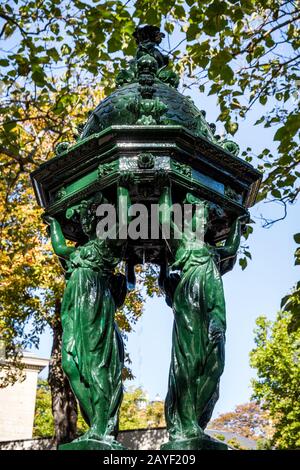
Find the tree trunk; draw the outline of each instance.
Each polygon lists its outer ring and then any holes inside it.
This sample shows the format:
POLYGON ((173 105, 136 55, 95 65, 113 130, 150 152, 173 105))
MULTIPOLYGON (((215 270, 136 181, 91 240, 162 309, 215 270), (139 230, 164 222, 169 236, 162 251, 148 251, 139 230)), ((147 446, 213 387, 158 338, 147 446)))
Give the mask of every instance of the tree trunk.
POLYGON ((48 381, 50 386, 52 399, 52 411, 54 419, 55 433, 55 437, 54 438, 57 445, 69 442, 76 438, 77 422, 77 402, 74 394, 70 386, 69 382, 62 369, 61 358, 62 328, 60 318, 60 308, 61 304, 58 300, 56 303, 55 314, 52 322, 53 338, 53 342, 49 370, 48 381))

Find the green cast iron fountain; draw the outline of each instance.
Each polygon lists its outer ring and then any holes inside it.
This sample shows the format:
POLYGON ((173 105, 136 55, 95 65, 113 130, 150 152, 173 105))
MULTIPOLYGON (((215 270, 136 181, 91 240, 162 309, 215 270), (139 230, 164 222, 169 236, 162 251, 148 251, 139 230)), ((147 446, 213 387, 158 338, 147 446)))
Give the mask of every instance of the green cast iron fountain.
POLYGON ((225 445, 208 437, 204 432, 218 397, 219 380, 224 367, 225 305, 221 275, 233 268, 240 241, 241 230, 248 221, 248 208, 254 204, 262 176, 249 164, 238 157, 239 148, 236 142, 215 136, 215 126, 207 123, 204 111, 199 111, 190 98, 177 91, 179 79, 168 60, 157 47, 163 36, 157 27, 147 25, 136 29, 137 54, 126 70, 121 70, 116 79, 116 90, 101 102, 91 114, 75 144, 61 143, 56 147, 56 155, 32 173, 32 181, 38 202, 45 210, 44 220, 49 224, 54 252, 59 256, 65 269, 66 285, 62 304, 61 317, 63 328, 62 365, 80 405, 84 417, 90 428, 85 434, 71 443, 63 445, 60 449, 124 449, 116 439, 119 409, 122 399, 122 371, 124 355, 122 339, 114 320, 115 312, 124 302, 128 288, 134 284, 134 265, 153 262, 161 267, 159 283, 174 314, 172 354, 165 411, 169 440, 161 449, 199 450, 204 449, 226 449, 225 445), (121 220, 131 219, 130 206, 135 203, 142 204, 147 208, 156 203, 161 209, 157 216, 162 236, 151 237, 153 219, 149 219, 149 237, 120 238, 121 220), (98 207, 109 203, 117 207, 118 218, 113 227, 116 238, 97 237, 98 207), (197 208, 179 238, 174 235, 178 229, 172 215, 172 204, 189 204, 197 208), (126 276, 114 272, 121 261, 127 263, 126 276), (196 238, 194 228, 199 223, 203 229, 203 239, 196 238), (171 225, 173 236, 168 241, 163 234, 167 225, 171 225), (76 242, 75 246, 68 246, 66 239, 76 242))

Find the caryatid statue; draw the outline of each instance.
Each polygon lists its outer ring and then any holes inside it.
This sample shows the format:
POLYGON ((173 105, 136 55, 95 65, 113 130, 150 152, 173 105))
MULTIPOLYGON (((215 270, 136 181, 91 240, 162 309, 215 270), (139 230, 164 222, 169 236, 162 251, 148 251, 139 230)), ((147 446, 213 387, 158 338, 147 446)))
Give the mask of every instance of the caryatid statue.
MULTIPOLYGON (((53 249, 66 268, 66 283, 61 310, 61 318, 63 331, 62 342, 62 367, 70 382, 71 387, 77 399, 84 418, 91 429, 70 444, 72 449, 109 449, 116 450, 124 448, 113 437, 117 433, 119 412, 123 394, 122 371, 124 364, 124 350, 122 337, 115 322, 115 312, 124 302, 127 291, 125 276, 120 273, 115 274, 115 269, 122 259, 125 246, 124 241, 115 236, 113 240, 108 236, 104 238, 97 234, 97 209, 102 204, 108 203, 99 191, 95 196, 82 201, 78 204, 67 209, 65 217, 77 219, 89 241, 74 248, 68 246, 57 218, 45 215, 45 219, 50 225, 50 232, 53 249)), ((123 174, 120 179, 117 196, 118 219, 127 219, 130 205, 129 193, 126 187, 129 179, 123 174)), ((69 449, 68 444, 62 448, 69 449)), ((118 226, 113 228, 118 232, 118 226)))
MULTIPOLYGON (((238 156, 239 146, 229 138, 221 139, 216 133, 216 125, 206 122, 206 113, 198 109, 191 99, 178 91, 179 77, 168 58, 158 47, 164 36, 156 26, 146 25, 137 28, 134 34, 137 45, 136 57, 116 76, 116 89, 92 111, 74 143, 63 142, 57 145, 55 157, 44 163, 31 175, 38 203, 45 208, 45 219, 50 226, 53 249, 62 260, 66 275, 66 285, 62 306, 63 342, 63 365, 86 421, 90 427, 89 432, 61 449, 123 449, 116 440, 119 410, 122 398, 123 343, 114 319, 116 310, 124 301, 127 289, 134 284, 134 265, 152 263, 160 266, 159 283, 174 314, 172 355, 166 404, 166 417, 169 440, 162 449, 225 449, 226 445, 206 436, 204 431, 218 397, 219 380, 224 367, 225 305, 221 275, 233 268, 240 239, 241 229, 248 220, 248 208, 254 204, 261 179, 260 173, 238 156), (150 215, 153 204, 161 208, 154 221, 163 236, 153 236, 153 217, 145 218, 143 224, 149 225, 148 238, 97 237, 98 215, 96 208, 107 202, 117 207, 119 219, 131 221, 130 203, 143 205, 150 215), (193 206, 192 215, 180 228, 171 215, 172 204, 193 206), (121 261, 126 265, 125 275, 114 273, 121 261), (167 239, 165 230, 167 223, 173 226, 172 236, 167 239), (193 229, 200 224, 202 236, 193 229), (70 248, 66 239, 77 243, 70 248)), ((117 220, 113 229, 118 234, 120 227, 117 220)))
POLYGON ((160 281, 174 314, 174 322, 172 342, 172 350, 168 389, 165 406, 165 411, 169 441, 161 447, 166 450, 179 449, 188 449, 192 450, 223 447, 208 436, 204 434, 204 430, 210 419, 219 394, 219 380, 224 368, 224 355, 226 323, 225 301, 221 276, 225 261, 234 260, 240 243, 241 231, 241 220, 244 216, 238 217, 233 223, 225 244, 221 246, 212 246, 204 240, 210 223, 209 216, 210 205, 208 201, 198 198, 187 192, 184 203, 194 206, 194 212, 189 219, 185 221, 180 233, 172 218, 172 201, 170 185, 166 184, 163 188, 160 200, 160 220, 163 234, 165 226, 168 233, 171 224, 173 231, 173 239, 166 241, 173 263, 170 267, 174 273, 169 274, 169 266, 160 281))

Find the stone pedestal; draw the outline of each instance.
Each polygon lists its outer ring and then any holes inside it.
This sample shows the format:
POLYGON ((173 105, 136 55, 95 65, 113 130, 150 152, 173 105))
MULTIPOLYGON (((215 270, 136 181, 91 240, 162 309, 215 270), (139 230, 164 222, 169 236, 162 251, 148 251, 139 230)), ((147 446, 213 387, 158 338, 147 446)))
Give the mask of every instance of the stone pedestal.
POLYGON ((108 441, 102 441, 94 439, 86 439, 82 440, 78 439, 70 443, 64 444, 59 446, 58 450, 72 450, 70 451, 79 450, 103 450, 105 451, 128 450, 118 442, 114 440, 108 441))
POLYGON ((191 451, 198 450, 228 450, 228 446, 226 444, 216 440, 205 434, 200 438, 195 438, 186 440, 182 440, 170 441, 166 443, 161 446, 161 450, 187 450, 191 451))

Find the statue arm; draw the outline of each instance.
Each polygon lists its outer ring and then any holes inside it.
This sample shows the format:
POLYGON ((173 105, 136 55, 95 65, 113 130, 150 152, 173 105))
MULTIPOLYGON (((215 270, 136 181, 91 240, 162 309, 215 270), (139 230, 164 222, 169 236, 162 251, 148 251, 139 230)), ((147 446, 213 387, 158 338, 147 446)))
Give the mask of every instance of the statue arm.
MULTIPOLYGON (((123 226, 129 222, 130 220, 129 210, 131 206, 131 200, 128 188, 122 185, 122 178, 121 183, 118 187, 117 191, 118 209, 118 214, 119 220, 118 227, 118 231, 120 231, 120 226, 123 226)), ((126 274, 127 286, 128 290, 134 290, 136 285, 135 268, 134 270, 135 265, 129 261, 127 261, 126 266, 126 274)), ((129 176, 128 178, 129 182, 130 180, 129 176)))
POLYGON ((231 229, 227 239, 224 245, 225 246, 219 247, 217 248, 217 252, 218 252, 221 258, 221 260, 226 258, 230 258, 235 256, 238 250, 240 244, 241 234, 241 221, 239 216, 235 221, 231 227, 231 229))
POLYGON ((162 190, 162 192, 159 199, 159 221, 162 226, 166 224, 170 224, 171 220, 171 211, 170 209, 172 205, 170 190, 169 186, 165 186, 162 190))
POLYGON ((50 229, 51 241, 53 249, 56 255, 62 258, 68 259, 71 253, 75 251, 75 247, 71 247, 66 244, 66 240, 63 234, 60 223, 53 217, 47 216, 46 215, 45 219, 50 225, 50 229))
POLYGON ((123 240, 123 233, 126 228, 127 232, 127 226, 129 218, 129 209, 131 205, 131 200, 128 188, 120 184, 117 188, 117 198, 115 207, 117 214, 117 219, 116 223, 112 226, 108 232, 106 232, 106 237, 107 241, 113 240, 113 244, 115 241, 115 235, 118 240, 120 234, 122 234, 121 237, 123 240), (113 233, 113 237, 111 237, 113 233))
POLYGON ((127 223, 125 222, 129 220, 129 211, 131 204, 131 200, 128 188, 124 186, 120 185, 119 184, 117 191, 117 203, 118 211, 119 225, 122 224, 127 223))
POLYGON ((171 190, 169 185, 163 187, 161 195, 159 199, 159 222, 162 228, 163 232, 165 227, 167 234, 170 226, 173 231, 173 235, 177 237, 175 240, 181 238, 181 233, 177 226, 172 219, 172 205, 171 190))

